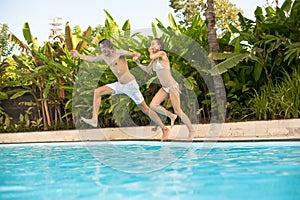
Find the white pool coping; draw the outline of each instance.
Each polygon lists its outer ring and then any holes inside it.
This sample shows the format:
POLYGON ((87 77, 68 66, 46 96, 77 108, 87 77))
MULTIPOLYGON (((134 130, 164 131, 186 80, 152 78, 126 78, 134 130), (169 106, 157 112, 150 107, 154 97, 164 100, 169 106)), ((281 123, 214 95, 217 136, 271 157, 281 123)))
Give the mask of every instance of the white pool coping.
MULTIPOLYGON (((218 124, 195 124, 193 125, 196 130, 195 136, 193 140, 194 142, 209 141, 239 142, 248 141, 273 141, 300 140, 300 119, 289 119, 287 120, 253 121, 245 122, 238 122, 218 124)), ((0 144, 32 143, 53 142, 70 142, 91 141, 136 140, 153 141, 151 140, 159 141, 161 137, 161 131, 159 128, 156 132, 152 131, 153 126, 138 126, 134 127, 104 128, 98 128, 75 130, 46 131, 38 132, 0 133, 0 144)), ((171 129, 171 133, 168 141, 186 141, 188 130, 185 125, 176 125, 171 129)))

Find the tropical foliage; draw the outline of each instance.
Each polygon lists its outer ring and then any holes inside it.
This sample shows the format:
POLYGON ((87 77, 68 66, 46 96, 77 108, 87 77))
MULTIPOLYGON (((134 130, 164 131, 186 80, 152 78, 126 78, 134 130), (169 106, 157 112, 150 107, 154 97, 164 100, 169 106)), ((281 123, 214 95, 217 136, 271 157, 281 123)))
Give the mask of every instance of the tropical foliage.
MULTIPOLYGON (((221 53, 211 53, 212 58, 224 61, 217 65, 211 71, 212 74, 223 74, 228 93, 227 97, 230 105, 232 117, 237 118, 237 113, 242 118, 247 116, 248 110, 247 102, 253 95, 253 91, 258 94, 264 92, 261 88, 266 87, 270 88, 275 87, 277 83, 287 78, 286 73, 291 74, 299 70, 300 63, 299 58, 300 51, 299 44, 299 30, 300 24, 298 18, 300 11, 300 1, 296 1, 286 0, 283 4, 281 8, 274 9, 270 7, 266 8, 264 13, 262 7, 257 7, 255 14, 256 22, 239 15, 242 29, 240 31, 231 25, 231 31, 239 35, 230 41, 231 36, 229 32, 221 40, 221 46, 226 47, 227 52, 221 53)), ((299 107, 293 103, 294 109, 298 110, 299 116, 299 107)), ((297 79, 297 73, 292 77, 297 79)), ((295 98, 300 98, 297 92, 295 98)), ((287 118, 291 115, 284 115, 287 118)), ((269 119, 266 114, 265 119, 269 119)), ((285 109, 280 107, 277 109, 285 109)))
MULTIPOLYGON (((195 15, 200 15, 201 19, 205 19, 206 14, 208 5, 208 2, 203 0, 170 0, 170 7, 174 9, 176 15, 179 19, 179 23, 186 26, 190 26, 193 20, 195 15)), ((238 13, 242 13, 243 11, 237 8, 235 4, 231 4, 229 0, 213 0, 216 19, 216 23, 217 33, 221 35, 228 29, 228 24, 234 24, 234 26, 238 26, 238 13)))
MULTIPOLYGON (((171 61, 172 71, 182 90, 182 107, 194 123, 205 123, 211 121, 211 114, 216 108, 211 98, 215 95, 213 78, 221 75, 225 85, 227 102, 227 117, 232 121, 264 119, 296 118, 300 116, 299 105, 300 93, 299 89, 300 75, 299 62, 300 46, 299 23, 300 1, 286 0, 281 8, 274 9, 270 7, 265 8, 257 7, 255 14, 256 20, 252 21, 239 14, 240 28, 233 24, 229 24, 230 29, 218 39, 219 53, 206 54, 209 50, 208 41, 208 28, 206 21, 202 20, 200 15, 195 15, 189 26, 184 26, 176 22, 170 13, 168 27, 157 19, 150 29, 152 33, 148 35, 132 32, 129 19, 120 28, 109 13, 105 11, 107 17, 102 26, 90 27, 83 32, 77 25, 72 29, 69 23, 65 23, 65 32, 54 40, 46 41, 40 46, 36 38, 32 36, 29 24, 25 23, 23 27, 24 42, 11 33, 2 28, 1 34, 0 97, 0 131, 5 132, 31 130, 41 130, 79 128, 89 127, 80 121, 80 116, 88 117, 92 112, 93 91, 97 87, 117 80, 104 63, 89 63, 70 56, 70 50, 75 49, 86 55, 95 55, 100 53, 96 46, 102 38, 110 38, 118 48, 141 53, 141 60, 146 64, 151 62, 147 50, 153 37, 161 37, 165 42, 165 48, 171 61), (12 118, 7 114, 1 102, 8 100, 19 100, 19 105, 26 108, 24 113, 20 113, 17 124, 12 123, 12 118), (10 54, 10 44, 19 49, 18 53, 10 54), (24 95, 31 95, 32 101, 23 100, 24 95), (212 67, 210 58, 220 62, 212 67)), ((142 113, 138 108, 127 96, 105 96, 102 100, 100 111, 99 120, 101 127, 143 125, 151 124, 149 117, 142 113)), ((154 74, 146 74, 128 58, 129 68, 136 77, 148 105, 160 86, 154 74)), ((168 109, 172 111, 171 103, 167 101, 163 105, 168 109)))

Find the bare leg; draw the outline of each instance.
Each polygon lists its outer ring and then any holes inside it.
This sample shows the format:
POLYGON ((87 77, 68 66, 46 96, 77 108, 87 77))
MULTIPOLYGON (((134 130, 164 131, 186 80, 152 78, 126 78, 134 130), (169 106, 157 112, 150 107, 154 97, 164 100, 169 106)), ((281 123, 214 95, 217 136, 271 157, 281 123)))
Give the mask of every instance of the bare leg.
POLYGON ((161 141, 163 141, 167 139, 168 139, 170 133, 168 128, 164 125, 158 115, 153 111, 146 105, 145 101, 144 101, 140 104, 138 104, 138 107, 146 114, 160 127, 161 127, 162 131, 163 131, 163 135, 161 139, 161 141))
POLYGON ((177 117, 177 115, 172 113, 167 110, 162 106, 160 104, 165 100, 168 98, 168 93, 167 93, 161 88, 157 93, 152 100, 150 104, 150 108, 156 112, 166 116, 170 118, 171 122, 171 126, 172 128, 177 117))
POLYGON ((101 102, 101 96, 104 95, 111 94, 115 91, 114 90, 106 86, 103 86, 96 89, 95 89, 94 93, 93 106, 93 112, 92 117, 91 119, 87 119, 83 117, 80 118, 86 123, 94 127, 97 127, 98 121, 98 113, 100 108, 101 102))
POLYGON ((195 131, 190 120, 186 114, 182 111, 180 104, 180 97, 172 87, 170 90, 170 98, 175 112, 181 119, 188 128, 189 132, 188 139, 193 139, 195 132, 195 131))

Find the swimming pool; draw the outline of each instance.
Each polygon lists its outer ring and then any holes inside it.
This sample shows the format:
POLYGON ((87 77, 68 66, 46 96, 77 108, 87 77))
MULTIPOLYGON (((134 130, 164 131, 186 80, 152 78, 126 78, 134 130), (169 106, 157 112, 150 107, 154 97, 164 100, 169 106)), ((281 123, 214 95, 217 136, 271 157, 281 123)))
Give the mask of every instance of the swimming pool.
POLYGON ((93 142, 71 143, 51 143, 4 145, 0 145, 0 199, 169 199, 281 199, 300 199, 300 142, 261 142, 243 143, 239 142, 227 143, 216 143, 209 147, 201 143, 167 142, 123 141, 121 142, 93 142))

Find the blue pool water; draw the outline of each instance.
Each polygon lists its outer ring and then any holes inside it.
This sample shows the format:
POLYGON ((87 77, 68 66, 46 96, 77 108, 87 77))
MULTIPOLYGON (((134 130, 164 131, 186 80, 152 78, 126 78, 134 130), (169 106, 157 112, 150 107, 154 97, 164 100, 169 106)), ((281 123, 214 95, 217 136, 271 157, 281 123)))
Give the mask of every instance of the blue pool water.
POLYGON ((144 199, 231 199, 300 199, 300 142, 271 142, 235 143, 218 143, 206 146, 202 143, 169 143, 133 141, 134 142, 107 142, 85 143, 60 143, 9 145, 0 145, 0 199, 144 199))

